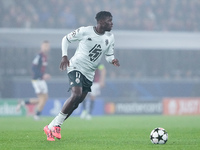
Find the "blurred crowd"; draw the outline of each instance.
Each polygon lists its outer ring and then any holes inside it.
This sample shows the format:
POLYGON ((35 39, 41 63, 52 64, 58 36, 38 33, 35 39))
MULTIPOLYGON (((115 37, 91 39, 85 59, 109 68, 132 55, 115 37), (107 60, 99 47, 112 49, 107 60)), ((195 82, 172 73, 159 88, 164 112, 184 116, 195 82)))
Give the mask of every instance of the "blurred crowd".
POLYGON ((101 10, 106 10, 110 11, 113 15, 114 29, 138 30, 153 31, 192 31, 190 32, 200 31, 200 0, 67 0, 25 0, 0 0, 0 28, 54 28, 58 29, 63 28, 70 28, 74 29, 80 26, 92 25, 96 22, 94 18, 96 13, 101 10))

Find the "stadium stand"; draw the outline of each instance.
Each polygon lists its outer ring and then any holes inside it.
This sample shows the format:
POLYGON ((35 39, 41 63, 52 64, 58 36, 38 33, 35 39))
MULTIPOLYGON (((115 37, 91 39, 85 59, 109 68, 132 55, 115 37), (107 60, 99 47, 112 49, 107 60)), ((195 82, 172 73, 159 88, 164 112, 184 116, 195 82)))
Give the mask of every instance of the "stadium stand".
POLYGON ((30 0, 7 0, 5 1, 0 1, 0 16, 1 20, 0 25, 1 28, 74 28, 88 24, 93 24, 94 18, 93 18, 95 13, 101 10, 107 10, 112 11, 114 18, 114 28, 117 29, 135 30, 156 31, 200 31, 200 1, 198 0, 130 0, 113 0, 109 1, 103 0, 99 1, 87 0, 75 0, 71 1, 59 0, 49 0, 48 2, 45 0, 34 1, 30 0))

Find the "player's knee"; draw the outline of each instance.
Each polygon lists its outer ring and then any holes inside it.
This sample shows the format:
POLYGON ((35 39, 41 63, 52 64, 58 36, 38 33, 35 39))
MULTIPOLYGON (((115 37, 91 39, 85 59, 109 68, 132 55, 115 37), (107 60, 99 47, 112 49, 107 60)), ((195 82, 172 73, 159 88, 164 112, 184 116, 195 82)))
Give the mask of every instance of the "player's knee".
POLYGON ((74 92, 72 95, 72 99, 74 99, 76 101, 80 99, 82 94, 81 92, 74 92))

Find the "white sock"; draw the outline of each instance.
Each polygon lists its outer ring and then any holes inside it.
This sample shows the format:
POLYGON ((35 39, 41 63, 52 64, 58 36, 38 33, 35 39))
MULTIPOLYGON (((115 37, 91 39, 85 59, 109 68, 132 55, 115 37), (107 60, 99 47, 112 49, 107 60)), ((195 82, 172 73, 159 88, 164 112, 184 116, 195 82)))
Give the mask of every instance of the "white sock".
POLYGON ((61 111, 52 121, 48 126, 49 129, 52 130, 50 129, 54 126, 61 126, 63 123, 67 115, 68 114, 63 114, 61 111))

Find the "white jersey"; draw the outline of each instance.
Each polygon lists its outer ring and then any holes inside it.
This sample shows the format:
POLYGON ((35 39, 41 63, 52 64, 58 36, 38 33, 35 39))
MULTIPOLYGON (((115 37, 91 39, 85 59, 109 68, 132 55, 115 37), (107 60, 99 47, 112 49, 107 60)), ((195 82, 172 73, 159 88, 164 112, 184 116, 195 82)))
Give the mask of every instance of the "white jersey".
POLYGON ((87 27, 81 27, 72 32, 67 35, 67 39, 70 43, 74 41, 79 41, 79 44, 74 55, 70 60, 70 65, 68 68, 68 72, 70 72, 74 70, 78 70, 79 71, 84 75, 85 75, 88 80, 93 81, 95 72, 100 62, 103 55, 107 56, 105 57, 112 57, 110 58, 109 58, 109 62, 114 59, 114 36, 113 34, 109 32, 105 32, 104 34, 98 34, 93 26, 89 26, 87 27))

